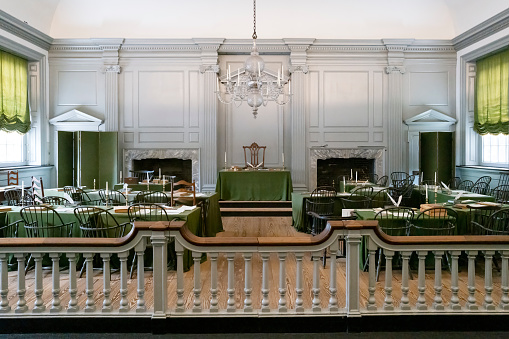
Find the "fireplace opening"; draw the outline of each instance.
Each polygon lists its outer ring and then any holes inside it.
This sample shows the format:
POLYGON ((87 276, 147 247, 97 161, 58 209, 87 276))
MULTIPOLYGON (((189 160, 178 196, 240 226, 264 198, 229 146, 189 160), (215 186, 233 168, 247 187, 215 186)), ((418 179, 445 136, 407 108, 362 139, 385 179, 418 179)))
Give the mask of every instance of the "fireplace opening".
POLYGON ((164 175, 169 179, 169 176, 175 176, 175 182, 181 180, 185 180, 192 183, 192 159, 179 159, 175 158, 163 159, 148 158, 148 159, 133 160, 133 171, 144 170, 154 170, 154 177, 158 177, 160 168, 161 172, 161 176, 164 175))
POLYGON ((373 182, 375 170, 375 159, 357 158, 332 158, 328 159, 317 159, 317 186, 333 185, 333 180, 335 185, 345 177, 345 179, 349 180, 352 173, 353 181, 357 172, 357 179, 360 181, 365 181, 367 180, 373 182))

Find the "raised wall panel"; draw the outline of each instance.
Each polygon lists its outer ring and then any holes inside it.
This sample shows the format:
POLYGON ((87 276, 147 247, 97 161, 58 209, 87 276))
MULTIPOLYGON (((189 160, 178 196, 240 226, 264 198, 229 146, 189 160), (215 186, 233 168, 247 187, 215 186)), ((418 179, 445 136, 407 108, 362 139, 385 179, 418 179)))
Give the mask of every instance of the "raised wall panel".
POLYGON ((324 72, 323 90, 324 120, 324 127, 368 127, 369 121, 369 72, 324 72))
POLYGON ((369 133, 367 132, 325 132, 324 135, 324 141, 327 142, 369 142, 369 133))
POLYGON ((200 102, 199 71, 190 71, 189 74, 189 127, 199 127, 199 114, 200 102))
POLYGON ((157 143, 180 142, 184 142, 184 133, 180 132, 174 132, 170 133, 166 132, 139 132, 139 143, 157 143))
POLYGON ((309 134, 309 142, 319 142, 320 133, 312 132, 310 133, 309 134))
POLYGON ((69 105, 76 106, 97 105, 97 72, 93 71, 58 71, 58 105, 63 106, 69 105))
POLYGON ((374 132, 373 135, 373 141, 376 142, 383 142, 383 132, 374 132))
POLYGON ((468 112, 474 112, 475 108, 475 76, 469 76, 468 79, 467 98, 467 105, 468 112))
POLYGON ((265 106, 260 107, 258 115, 256 119, 253 118, 252 109, 245 103, 238 107, 230 106, 231 110, 230 117, 230 137, 228 143, 231 148, 232 160, 234 165, 245 165, 243 146, 248 146, 255 142, 261 146, 266 146, 265 163, 266 166, 274 166, 279 163, 279 159, 283 151, 282 144, 282 119, 278 107, 274 102, 270 102, 265 106))
POLYGON ((383 72, 373 72, 373 127, 383 127, 384 111, 384 99, 383 76, 383 72))
POLYGON ((411 72, 409 75, 409 106, 447 106, 449 103, 449 79, 448 72, 444 71, 445 72, 411 72))
POLYGON ((309 84, 313 84, 309 88, 309 123, 310 127, 319 127, 320 104, 319 95, 320 94, 319 77, 320 73, 315 71, 308 73, 309 80, 309 84))
POLYGON ((134 123, 133 114, 133 72, 123 72, 124 81, 123 96, 123 126, 127 128, 132 128, 134 123))
POLYGON ((134 133, 132 132, 124 132, 123 135, 123 139, 124 143, 134 143, 134 133))
POLYGON ((198 143, 199 141, 199 136, 200 134, 196 132, 190 132, 189 135, 189 142, 191 142, 198 143))
POLYGON ((154 71, 144 71, 139 73, 138 90, 138 120, 139 127, 184 127, 184 72, 154 71))

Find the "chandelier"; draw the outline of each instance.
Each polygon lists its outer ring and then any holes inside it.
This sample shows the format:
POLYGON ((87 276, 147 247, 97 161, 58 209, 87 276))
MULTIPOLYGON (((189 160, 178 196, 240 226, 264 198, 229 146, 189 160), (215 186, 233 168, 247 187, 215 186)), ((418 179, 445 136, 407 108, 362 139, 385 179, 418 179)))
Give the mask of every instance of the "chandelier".
POLYGON ((263 104, 265 107, 269 101, 273 101, 280 105, 284 105, 288 103, 291 97, 291 85, 289 77, 285 77, 283 65, 277 72, 277 78, 275 71, 265 70, 265 64, 258 51, 256 45, 257 34, 256 33, 256 0, 253 0, 253 46, 250 55, 246 60, 243 68, 239 68, 236 73, 232 74, 229 65, 226 76, 222 79, 218 77, 217 82, 217 96, 220 102, 224 104, 234 104, 238 108, 245 100, 251 108, 255 119, 258 113, 258 108, 263 104), (288 83, 288 94, 285 94, 284 87, 288 83), (223 91, 220 87, 224 87, 223 91))

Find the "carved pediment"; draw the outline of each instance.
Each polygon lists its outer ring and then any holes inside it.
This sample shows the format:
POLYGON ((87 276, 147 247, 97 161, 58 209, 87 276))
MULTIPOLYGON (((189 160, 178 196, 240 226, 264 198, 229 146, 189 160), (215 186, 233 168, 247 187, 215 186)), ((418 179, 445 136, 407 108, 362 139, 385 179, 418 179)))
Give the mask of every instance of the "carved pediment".
POLYGON ((434 110, 430 109, 431 110, 426 111, 403 121, 407 125, 423 124, 434 123, 443 123, 449 125, 456 124, 457 120, 449 116, 434 110))
POLYGON ((82 112, 76 109, 71 110, 71 111, 64 113, 49 120, 49 123, 55 126, 61 130, 73 130, 77 131, 82 130, 97 130, 101 124, 105 121, 92 115, 82 112))

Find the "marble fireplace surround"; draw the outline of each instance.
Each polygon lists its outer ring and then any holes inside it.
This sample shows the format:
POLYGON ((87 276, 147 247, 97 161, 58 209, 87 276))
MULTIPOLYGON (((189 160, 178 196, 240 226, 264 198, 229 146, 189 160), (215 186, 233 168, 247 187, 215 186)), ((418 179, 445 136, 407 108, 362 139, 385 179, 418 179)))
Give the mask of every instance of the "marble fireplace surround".
POLYGON ((310 149, 310 158, 311 162, 310 166, 310 189, 315 189, 317 182, 317 163, 318 159, 343 158, 356 158, 375 159, 375 174, 381 177, 384 173, 384 157, 385 149, 380 147, 338 148, 334 148, 314 147, 310 149))
POLYGON ((180 149, 123 149, 123 169, 126 176, 131 174, 130 172, 133 168, 133 160, 152 159, 175 159, 192 160, 192 178, 195 182, 198 191, 200 187, 199 176, 200 171, 199 164, 199 149, 185 148, 180 149))

